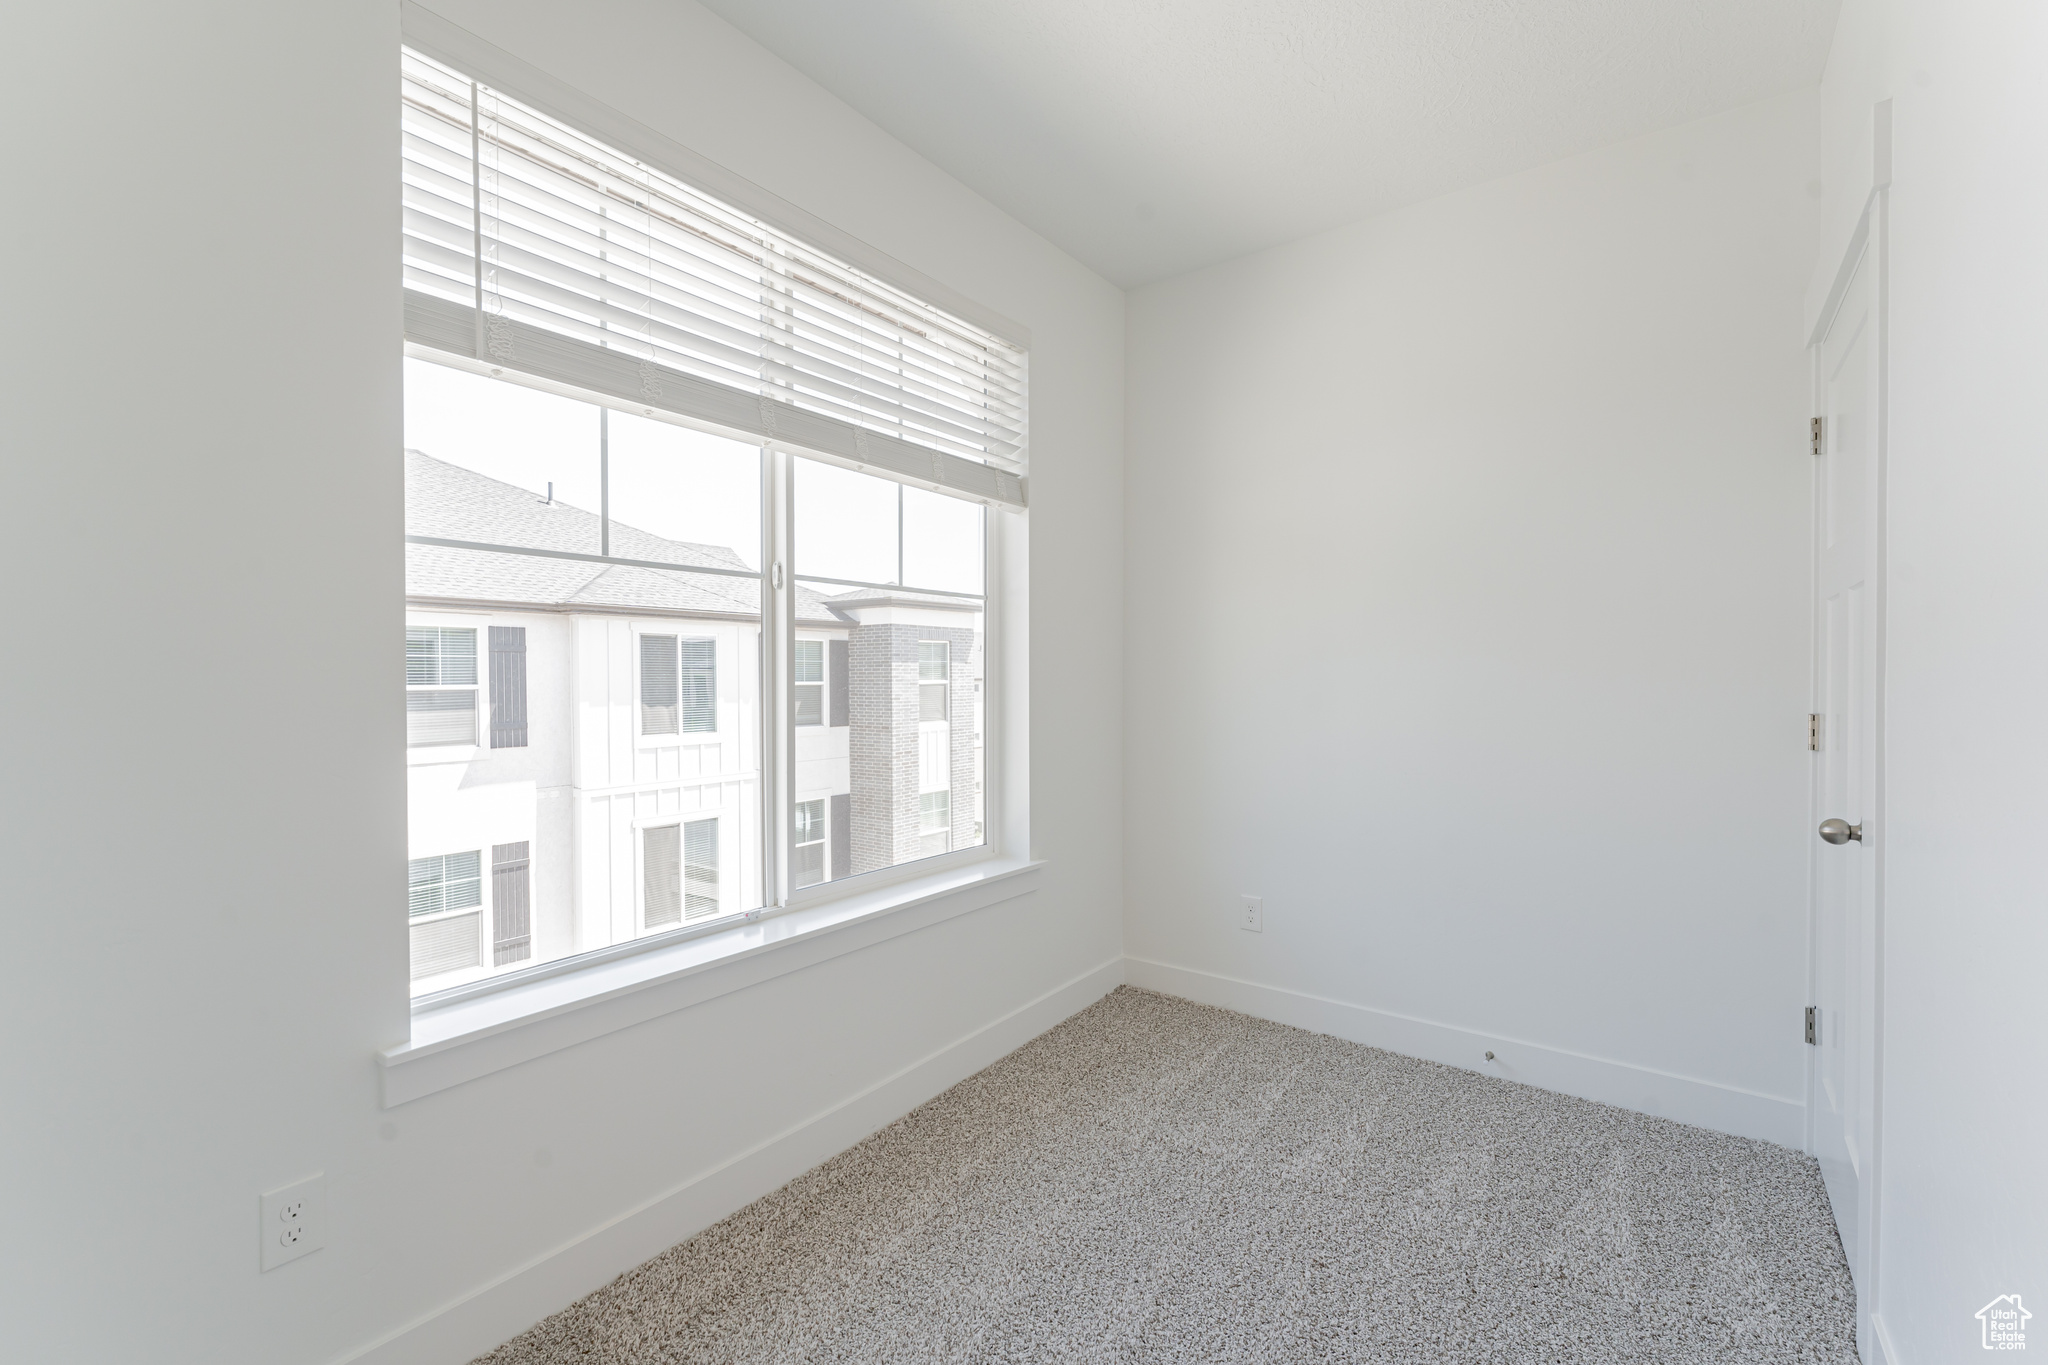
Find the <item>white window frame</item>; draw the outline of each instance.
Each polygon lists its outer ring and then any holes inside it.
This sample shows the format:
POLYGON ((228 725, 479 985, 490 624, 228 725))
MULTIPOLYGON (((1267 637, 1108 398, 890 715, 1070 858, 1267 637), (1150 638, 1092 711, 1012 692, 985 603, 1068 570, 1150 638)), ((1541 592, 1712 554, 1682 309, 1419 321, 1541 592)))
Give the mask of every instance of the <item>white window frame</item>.
MULTIPOLYGON (((984 686, 980 699, 984 838, 980 844, 798 889, 791 887, 787 858, 796 794, 793 661, 795 580, 783 571, 794 559, 793 460, 808 458, 890 478, 847 456, 775 443, 760 448, 760 437, 546 380, 496 370, 489 364, 406 345, 406 354, 754 444, 763 454, 761 830, 763 906, 627 939, 613 945, 417 997, 412 1002, 415 1021, 488 995, 515 992, 698 937, 727 935, 764 917, 802 911, 805 924, 820 923, 815 912, 841 901, 856 919, 920 903, 983 863, 997 865, 987 876, 1007 878, 1031 869, 1027 805, 1006 798, 1025 791, 1023 731, 1027 718, 1023 612, 1006 597, 1022 590, 1029 514, 1020 507, 986 506, 981 624, 984 686)), ((401 0, 402 41, 786 231, 968 322, 1029 349, 1029 331, 717 165, 408 0, 401 0)), ((718 708, 719 730, 664 736, 638 735, 638 629, 633 663, 635 744, 652 746, 729 739, 722 702, 718 708)), ((634 820, 634 924, 644 923, 643 844, 634 820)), ((734 822, 720 820, 721 897, 728 879, 734 822)), ((470 761, 481 751, 437 747, 407 752, 440 755, 434 762, 470 761)), ((479 730, 488 702, 480 629, 479 730)), ((650 817, 647 824, 682 823, 712 813, 650 817)), ((674 629, 650 629, 645 633, 691 635, 679 621, 674 629)))
POLYGON ((686 853, 683 826, 686 822, 679 813, 633 821, 633 836, 635 872, 633 920, 635 937, 651 937, 668 933, 689 923, 686 910, 687 896, 684 890, 686 853), (648 926, 647 865, 647 839, 652 830, 670 828, 677 830, 677 919, 673 926, 655 928, 648 926))
POLYGON ((408 989, 415 980, 448 980, 458 984, 479 978, 488 966, 493 927, 490 849, 486 844, 481 849, 455 848, 439 854, 423 854, 408 859, 408 873, 411 862, 430 857, 447 857, 475 853, 479 861, 478 900, 474 906, 447 908, 416 916, 411 914, 409 902, 407 917, 408 967, 408 989), (475 916, 478 923, 478 958, 476 963, 426 977, 414 978, 410 976, 410 946, 413 929, 419 925, 449 921, 464 916, 475 916))
MULTIPOLYGON (((831 794, 821 794, 813 796, 797 798, 795 804, 799 806, 814 804, 820 806, 822 812, 817 826, 822 832, 818 838, 800 843, 795 841, 794 831, 789 849, 792 859, 797 848, 820 848, 821 870, 820 881, 805 885, 819 885, 829 880, 831 839, 831 794)), ((792 870, 792 884, 796 875, 792 870)))
MULTIPOLYGON (((708 926, 729 924, 733 919, 749 917, 742 911, 739 915, 726 909, 728 885, 726 871, 738 832, 737 810, 724 805, 633 818, 630 824, 633 852, 633 937, 627 943, 646 943, 653 940, 668 941, 680 936, 690 936, 708 926), (673 826, 678 829, 680 919, 675 926, 653 929, 646 927, 646 892, 645 837, 648 830, 673 826), (686 825, 707 821, 716 824, 719 865, 719 911, 693 922, 688 913, 688 857, 686 825)), ((580 956, 561 960, 570 965, 581 960, 580 956)), ((560 964, 541 964, 537 972, 560 964)))
POLYGON ((639 748, 681 747, 692 744, 718 742, 728 737, 724 705, 719 696, 721 676, 728 665, 725 631, 698 618, 678 617, 672 621, 634 620, 632 627, 632 742, 639 748), (643 732, 641 653, 644 636, 671 637, 677 646, 677 733, 649 735, 643 732), (708 730, 682 730, 682 664, 680 650, 684 642, 708 640, 713 645, 713 728, 708 730))
POLYGON ((817 722, 808 725, 796 720, 797 710, 792 700, 792 720, 798 729, 830 729, 831 702, 830 665, 830 641, 821 633, 804 630, 797 632, 793 646, 791 682, 793 699, 796 687, 813 686, 818 687, 819 705, 817 722), (817 644, 819 655, 819 678, 814 682, 805 682, 796 678, 794 653, 795 648, 807 644, 817 644))
POLYGON ((416 630, 468 631, 474 640, 473 681, 468 684, 413 684, 408 677, 405 688, 408 712, 407 750, 410 762, 422 761, 435 762, 467 761, 482 747, 483 733, 488 724, 488 650, 485 630, 467 618, 449 621, 415 621, 409 612, 406 627, 407 635, 416 630), (433 693, 453 693, 467 690, 473 697, 471 733, 469 741, 415 746, 410 741, 410 706, 412 695, 433 693), (410 759, 413 754, 436 756, 417 760, 410 759))
MULTIPOLYGON (((409 606, 404 616, 407 630, 432 627, 474 629, 478 642, 477 719, 472 743, 413 747, 408 743, 406 750, 406 766, 411 767, 471 762, 488 758, 493 752, 488 746, 489 711, 491 706, 488 649, 488 627, 492 620, 490 615, 454 610, 409 606)), ((408 685, 407 693, 416 689, 408 685)))

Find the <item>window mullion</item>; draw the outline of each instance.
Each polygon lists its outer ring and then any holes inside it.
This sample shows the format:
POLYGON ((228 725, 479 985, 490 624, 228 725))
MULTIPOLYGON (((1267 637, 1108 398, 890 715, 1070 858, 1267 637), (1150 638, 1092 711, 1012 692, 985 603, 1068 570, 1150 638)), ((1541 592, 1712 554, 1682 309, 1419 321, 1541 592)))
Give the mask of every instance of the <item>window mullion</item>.
POLYGON ((762 903, 767 906, 784 906, 790 889, 787 852, 791 844, 794 783, 794 610, 794 580, 787 567, 793 562, 792 456, 769 447, 762 452, 763 551, 761 681, 761 766, 763 850, 762 903))

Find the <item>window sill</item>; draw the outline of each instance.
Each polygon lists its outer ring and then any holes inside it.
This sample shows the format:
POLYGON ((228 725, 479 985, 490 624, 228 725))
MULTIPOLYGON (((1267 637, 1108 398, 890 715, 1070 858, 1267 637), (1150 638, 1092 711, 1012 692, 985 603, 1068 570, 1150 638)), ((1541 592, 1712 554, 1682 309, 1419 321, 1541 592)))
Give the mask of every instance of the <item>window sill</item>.
POLYGON ((1042 861, 984 861, 790 911, 711 934, 422 1011, 413 1016, 411 1039, 378 1053, 385 1109, 934 924, 1035 892, 1042 861))

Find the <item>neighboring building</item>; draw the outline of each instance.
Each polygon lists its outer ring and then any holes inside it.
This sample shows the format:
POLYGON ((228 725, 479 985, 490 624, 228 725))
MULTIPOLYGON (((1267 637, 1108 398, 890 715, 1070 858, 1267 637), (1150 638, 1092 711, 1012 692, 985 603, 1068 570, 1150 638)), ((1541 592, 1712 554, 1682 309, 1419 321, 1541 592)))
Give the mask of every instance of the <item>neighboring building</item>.
MULTIPOLYGON (((428 991, 761 905, 760 699, 760 618, 757 580, 409 543, 406 549, 409 820, 414 988, 428 991)), ((886 589, 827 596, 796 586, 794 883, 801 887, 980 842, 980 603, 886 589)), ((406 454, 409 534, 594 555, 600 546, 600 517, 411 450, 406 454)), ((612 556, 728 569, 748 567, 731 549, 666 540, 613 521, 612 556)))

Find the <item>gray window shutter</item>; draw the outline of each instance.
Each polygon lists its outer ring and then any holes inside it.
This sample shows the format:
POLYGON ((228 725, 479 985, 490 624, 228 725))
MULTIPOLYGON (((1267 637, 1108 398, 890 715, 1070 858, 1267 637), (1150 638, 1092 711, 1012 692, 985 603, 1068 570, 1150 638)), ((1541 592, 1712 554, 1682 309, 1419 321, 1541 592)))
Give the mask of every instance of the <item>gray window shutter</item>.
MULTIPOLYGON (((835 639, 828 642, 828 686, 829 726, 842 727, 849 725, 849 655, 848 640, 835 639)), ((840 823, 835 814, 833 824, 836 829, 840 823)))
POLYGON ((490 748, 524 747, 528 745, 526 690, 526 628, 491 626, 489 631, 490 713, 490 748))
POLYGON ((492 865, 493 963, 499 966, 526 960, 531 956, 531 904, 529 843, 522 841, 513 844, 494 845, 492 865))
MULTIPOLYGON (((840 793, 831 796, 828 829, 830 856, 830 878, 835 880, 851 875, 850 794, 840 793)), ((835 650, 839 651, 838 657, 844 658, 844 642, 834 642, 835 650)))
POLYGON ((680 922, 682 912, 681 829, 677 824, 647 828, 643 832, 644 925, 649 929, 680 922))

